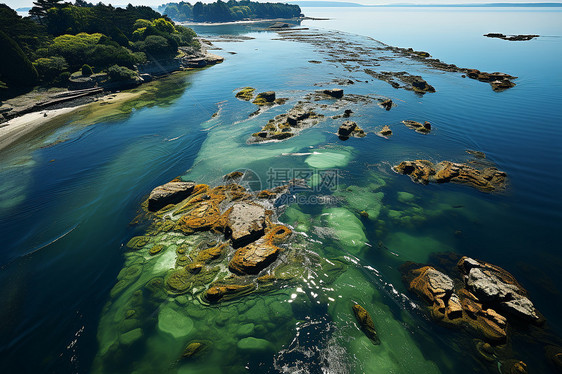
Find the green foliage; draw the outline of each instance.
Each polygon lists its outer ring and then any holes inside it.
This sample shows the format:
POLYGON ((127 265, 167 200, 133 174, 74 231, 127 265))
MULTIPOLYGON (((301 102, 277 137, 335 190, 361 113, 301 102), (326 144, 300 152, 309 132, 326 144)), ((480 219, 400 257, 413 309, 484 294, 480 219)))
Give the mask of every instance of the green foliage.
POLYGON ((62 72, 57 78, 56 77, 52 83, 56 86, 63 87, 67 87, 69 82, 69 79, 71 75, 71 73, 67 71, 64 71, 66 72, 62 72))
POLYGON ((161 58, 170 57, 175 55, 177 51, 177 44, 173 45, 170 40, 158 35, 149 35, 144 41, 136 42, 135 46, 139 51, 143 52, 150 58, 161 58))
POLYGON ((278 3, 263 3, 244 0, 240 1, 230 0, 226 3, 220 0, 215 2, 206 4, 199 1, 193 5, 187 2, 173 3, 167 4, 161 7, 161 11, 174 20, 179 21, 216 22, 234 21, 246 19, 262 19, 293 18, 301 15, 301 10, 298 5, 294 5, 278 3))
POLYGON ((135 79, 137 77, 137 73, 134 71, 126 67, 115 65, 114 65, 107 69, 107 70, 110 80, 115 82, 135 79))
POLYGON ((145 28, 154 24, 150 21, 145 19, 137 19, 132 27, 136 30, 140 28, 145 28))
POLYGON ((2 51, 2 57, 0 60, 0 75, 5 82, 10 86, 15 85, 30 86, 36 83, 38 79, 38 75, 37 71, 28 58, 16 42, 5 33, 0 30, 0 51, 2 51))
POLYGON ((103 35, 99 33, 91 34, 81 33, 77 35, 71 35, 67 34, 56 37, 53 42, 49 47, 49 55, 58 55, 64 57, 71 66, 73 68, 77 68, 87 61, 87 56, 94 48, 102 37, 103 35))
POLYGON ((4 82, 0 81, 0 90, 3 90, 8 88, 8 87, 4 82))
POLYGON ((46 33, 45 28, 29 19, 20 17, 16 12, 4 4, 0 4, 0 30, 7 34, 10 38, 14 40, 28 57, 32 60, 34 59, 33 55, 36 50, 49 41, 49 37, 46 33))
POLYGON ((81 69, 82 75, 85 76, 89 77, 90 76, 94 73, 93 72, 92 68, 88 64, 84 64, 81 69))
POLYGON ((68 69, 68 64, 64 58, 57 56, 45 58, 40 58, 34 61, 33 64, 37 71, 42 81, 49 82, 53 80, 57 77, 62 73, 68 69))
POLYGON ((176 29, 173 24, 169 21, 163 18, 159 18, 159 19, 154 20, 153 25, 157 30, 167 33, 172 33, 176 32, 176 29))

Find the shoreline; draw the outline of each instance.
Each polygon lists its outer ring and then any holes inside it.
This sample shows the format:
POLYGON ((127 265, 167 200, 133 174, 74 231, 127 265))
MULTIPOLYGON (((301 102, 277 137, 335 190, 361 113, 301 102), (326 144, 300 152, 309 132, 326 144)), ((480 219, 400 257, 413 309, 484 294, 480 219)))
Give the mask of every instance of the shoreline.
MULTIPOLYGON (((179 69, 170 71, 160 75, 152 74, 150 80, 147 80, 134 87, 128 89, 116 91, 92 91, 92 95, 79 95, 73 100, 64 101, 45 108, 35 107, 38 109, 29 111, 26 109, 21 113, 0 123, 0 154, 27 136, 34 134, 45 128, 56 119, 60 119, 61 117, 97 104, 99 106, 103 105, 107 109, 113 108, 115 104, 119 104, 139 97, 147 91, 131 92, 135 89, 138 89, 147 84, 161 80, 175 73, 191 71, 224 62, 224 57, 213 54, 204 50, 204 57, 206 64, 200 67, 180 67, 179 69)), ((61 91, 65 94, 72 94, 73 90, 61 91)), ((12 100, 25 97, 22 95, 11 99, 12 100)))

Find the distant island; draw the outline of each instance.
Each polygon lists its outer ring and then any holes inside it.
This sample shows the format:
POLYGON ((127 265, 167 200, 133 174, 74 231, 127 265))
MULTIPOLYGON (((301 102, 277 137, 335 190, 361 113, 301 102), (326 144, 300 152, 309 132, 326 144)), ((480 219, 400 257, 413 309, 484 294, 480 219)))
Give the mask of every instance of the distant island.
POLYGON ((308 1, 291 1, 290 4, 295 4, 301 7, 562 7, 562 3, 480 3, 443 4, 410 4, 406 3, 398 4, 384 4, 376 5, 378 4, 368 5, 350 2, 326 1, 308 1))
POLYGON ((218 0, 216 2, 206 4, 199 1, 193 5, 189 2, 169 3, 158 7, 158 11, 175 21, 182 22, 188 21, 197 22, 228 22, 246 20, 273 19, 288 19, 302 16, 300 6, 281 3, 263 3, 245 0, 240 1, 232 0, 225 2, 218 0))

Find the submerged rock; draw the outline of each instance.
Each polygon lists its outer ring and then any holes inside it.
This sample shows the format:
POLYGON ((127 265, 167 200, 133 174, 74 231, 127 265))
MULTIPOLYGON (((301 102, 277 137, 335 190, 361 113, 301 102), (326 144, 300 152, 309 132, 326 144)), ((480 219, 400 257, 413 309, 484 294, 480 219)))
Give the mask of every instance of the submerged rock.
POLYGON ((426 184, 430 182, 437 183, 445 183, 449 182, 468 185, 484 192, 492 192, 504 189, 506 184, 507 174, 493 167, 488 167, 481 170, 476 169, 466 164, 454 163, 448 161, 444 161, 434 164, 427 160, 416 160, 414 161, 404 161, 393 167, 393 170, 400 174, 409 175, 412 180, 417 183, 426 184))
POLYGON ((148 200, 148 211, 156 211, 170 204, 177 204, 191 195, 195 186, 194 182, 187 182, 173 181, 157 187, 150 193, 148 200))
POLYGON ((380 345, 381 343, 376 331, 374 324, 370 315, 367 310, 358 304, 353 304, 352 309, 357 321, 362 330, 365 334, 372 342, 375 345, 380 345))
POLYGON ((208 348, 209 344, 208 342, 197 340, 198 341, 193 341, 188 344, 182 353, 181 357, 184 359, 189 359, 195 357, 199 355, 208 348))

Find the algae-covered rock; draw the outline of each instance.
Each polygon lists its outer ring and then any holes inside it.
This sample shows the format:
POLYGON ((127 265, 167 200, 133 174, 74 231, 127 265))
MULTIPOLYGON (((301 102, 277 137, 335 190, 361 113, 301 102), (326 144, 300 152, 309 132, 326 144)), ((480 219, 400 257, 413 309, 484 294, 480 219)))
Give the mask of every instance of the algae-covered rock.
POLYGON ((216 302, 225 301, 240 297, 245 295, 251 292, 255 289, 255 285, 251 284, 228 284, 226 285, 216 285, 211 287, 205 292, 204 297, 207 301, 212 302, 216 302))
POLYGON ((271 105, 275 103, 275 101, 276 95, 274 91, 269 91, 265 92, 262 92, 257 95, 253 102, 255 104, 259 106, 267 105, 271 105))
POLYGON ((192 274, 184 268, 179 268, 181 269, 174 270, 166 280, 166 284, 173 292, 184 293, 188 291, 192 286, 192 279, 191 281, 192 274))
POLYGON ((249 87, 245 87, 241 89, 235 94, 236 99, 237 98, 246 101, 250 101, 253 97, 255 90, 255 88, 249 87))
POLYGON ((481 170, 475 168, 466 164, 444 161, 434 164, 427 160, 416 160, 414 161, 404 161, 393 167, 393 170, 400 174, 409 175, 412 181, 423 184, 428 184, 429 182, 440 183, 445 183, 449 182, 469 185, 483 192, 492 192, 505 189, 508 174, 493 167, 487 167, 481 170))
POLYGON ((405 120, 401 122, 409 128, 414 130, 419 133, 424 134, 428 134, 431 130, 431 126, 430 122, 426 121, 423 124, 416 121, 410 120, 405 120))
POLYGON ((188 343, 181 356, 184 359, 188 359, 196 357, 202 354, 209 346, 209 342, 198 340, 196 341, 192 341, 188 343))
POLYGON ((334 233, 340 244, 342 245, 343 249, 355 254, 356 254, 366 247, 367 239, 364 231, 364 227, 360 220, 351 212, 344 208, 328 208, 323 211, 323 217, 328 227, 334 230, 334 233))
POLYGON ((155 255, 161 252, 166 248, 164 245, 160 244, 156 244, 149 250, 149 254, 151 255, 155 255))
POLYGON ((120 335, 119 339, 120 343, 126 346, 129 346, 133 344, 143 337, 143 333, 141 328, 137 328, 120 335))
POLYGON ((137 250, 141 248, 146 245, 150 241, 150 237, 146 236, 136 236, 132 238, 131 238, 127 244, 125 245, 129 248, 132 249, 137 250))
POLYGON ((237 344, 238 348, 243 351, 260 352, 273 351, 274 349, 273 345, 267 340, 253 337, 247 337, 240 340, 237 344))
POLYGON ((165 307, 160 310, 158 317, 158 329, 173 336, 175 338, 181 338, 189 335, 192 330, 194 326, 193 322, 190 318, 183 314, 169 307, 165 307))
POLYGON ((362 330, 365 334, 372 342, 373 344, 377 345, 382 344, 376 332, 374 324, 370 315, 365 308, 358 304, 353 304, 352 309, 357 321, 362 330))
MULTIPOLYGON (((227 243, 223 243, 216 246, 209 248, 203 250, 198 253, 196 259, 197 262, 209 263, 221 257, 225 250, 228 245, 227 243)), ((190 268, 190 272, 196 271, 198 266, 194 265, 190 268)))

